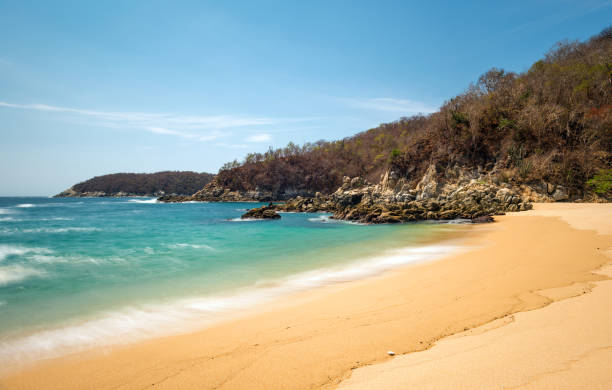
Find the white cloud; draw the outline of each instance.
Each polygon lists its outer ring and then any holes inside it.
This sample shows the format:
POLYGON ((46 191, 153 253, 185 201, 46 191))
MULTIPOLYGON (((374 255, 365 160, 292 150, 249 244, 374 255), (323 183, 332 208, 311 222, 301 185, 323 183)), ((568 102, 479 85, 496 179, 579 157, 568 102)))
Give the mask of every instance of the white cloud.
POLYGON ((271 138, 270 134, 263 133, 261 134, 255 134, 251 136, 247 137, 247 141, 252 142, 265 142, 271 140, 271 138))
MULTIPOLYGON (((203 141, 210 141, 231 134, 228 129, 244 127, 268 126, 299 121, 305 121, 309 119, 296 118, 290 119, 282 118, 253 117, 233 115, 214 115, 210 116, 182 115, 154 113, 103 111, 47 105, 43 104, 17 104, 0 101, 0 107, 48 112, 62 113, 79 117, 87 117, 90 122, 95 121, 94 124, 114 128, 136 128, 157 134, 170 135, 188 139, 203 141)), ((253 138, 253 142, 262 142, 270 138, 268 134, 259 134, 248 138, 253 138)))
POLYGON ((402 114, 431 113, 436 111, 436 109, 424 103, 416 101, 405 99, 381 98, 372 98, 370 99, 343 99, 350 107, 372 110, 391 112, 402 114))

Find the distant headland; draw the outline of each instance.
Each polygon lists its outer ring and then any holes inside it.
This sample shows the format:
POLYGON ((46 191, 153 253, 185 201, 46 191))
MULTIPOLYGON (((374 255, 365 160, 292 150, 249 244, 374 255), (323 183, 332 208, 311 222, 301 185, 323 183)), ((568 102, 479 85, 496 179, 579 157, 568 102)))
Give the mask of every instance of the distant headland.
POLYGON ((192 194, 207 184, 213 179, 214 175, 207 173, 198 173, 190 171, 165 171, 154 173, 118 173, 98 176, 77 184, 54 196, 58 197, 114 197, 137 196, 162 196, 167 194, 188 195, 192 194))

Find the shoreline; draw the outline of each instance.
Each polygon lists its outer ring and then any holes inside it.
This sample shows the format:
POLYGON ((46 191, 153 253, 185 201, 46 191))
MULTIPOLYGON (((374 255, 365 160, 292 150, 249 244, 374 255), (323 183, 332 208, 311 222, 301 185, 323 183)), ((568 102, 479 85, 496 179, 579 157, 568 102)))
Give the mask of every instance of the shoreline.
MULTIPOLYGON (((608 309, 612 298, 612 246, 604 250, 610 261, 594 272, 604 278, 600 281, 576 283, 569 286, 535 291, 542 296, 549 299, 551 303, 539 309, 513 314, 440 340, 430 349, 400 356, 389 361, 359 368, 353 371, 348 379, 340 383, 338 389, 348 390, 425 388, 429 389, 470 388, 556 389, 563 388, 574 388, 605 389, 612 381, 612 372, 608 369, 612 358, 612 334, 608 331, 612 325, 612 312, 608 309)), ((600 234, 612 235, 612 222, 605 220, 605 214, 597 216, 588 215, 583 208, 566 209, 560 218, 575 228, 595 230, 600 234)), ((532 214, 543 216, 552 216, 558 214, 554 208, 541 207, 532 214)), ((612 208, 608 207, 608 213, 612 212, 612 208)))
POLYGON ((0 383, 7 388, 75 388, 84 387, 105 388, 119 386, 130 388, 151 386, 193 388, 305 388, 334 387, 349 375, 352 369, 390 359, 385 352, 392 350, 399 354, 427 349, 442 338, 518 312, 541 308, 557 300, 534 293, 536 291, 607 279, 592 272, 611 260, 591 246, 604 247, 610 243, 609 237, 586 230, 577 230, 553 214, 564 213, 562 209, 601 208, 595 214, 610 213, 610 205, 536 205, 536 210, 498 217, 500 223, 477 226, 469 240, 470 251, 439 260, 401 268, 376 277, 303 293, 295 300, 237 320, 189 334, 162 338, 110 350, 100 350, 95 353, 51 360, 0 379, 0 383), (548 215, 538 215, 545 209, 552 210, 548 215))
MULTIPOLYGON (((35 366, 40 362, 51 359, 60 359, 128 346, 156 339, 192 333, 267 310, 271 307, 279 307, 315 290, 331 288, 356 281, 378 277, 399 268, 436 260, 462 250, 461 242, 471 225, 438 223, 429 231, 421 230, 406 232, 402 234, 416 233, 416 238, 411 238, 400 247, 379 239, 375 244, 381 250, 374 255, 370 253, 361 257, 347 257, 344 261, 311 269, 298 271, 278 278, 262 279, 253 284, 222 290, 203 296, 188 296, 159 302, 133 306, 129 305, 92 315, 76 318, 71 321, 52 325, 29 332, 16 333, 14 338, 0 338, 0 377, 22 369, 35 366)), ((330 223, 355 224, 348 221, 334 221, 330 223)), ((396 231, 395 236, 400 237, 402 232, 396 231)), ((248 220, 237 219, 242 223, 248 220)))

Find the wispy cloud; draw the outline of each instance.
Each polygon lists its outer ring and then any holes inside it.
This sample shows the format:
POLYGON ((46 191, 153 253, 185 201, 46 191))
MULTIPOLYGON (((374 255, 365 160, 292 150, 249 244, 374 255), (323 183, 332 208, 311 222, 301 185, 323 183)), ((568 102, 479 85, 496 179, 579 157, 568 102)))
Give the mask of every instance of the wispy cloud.
POLYGON ((404 99, 382 98, 371 98, 369 99, 343 99, 343 101, 350 106, 356 108, 382 111, 405 114, 430 113, 436 111, 436 108, 430 106, 424 103, 416 101, 404 99))
MULTIPOLYGON (((229 134, 228 129, 278 125, 284 123, 307 121, 307 118, 275 118, 232 115, 216 115, 206 116, 135 112, 102 111, 40 104, 18 104, 0 101, 0 107, 48 112, 62 113, 78 117, 85 117, 97 125, 115 128, 135 128, 147 131, 151 133, 175 136, 188 139, 203 141, 213 140, 229 134)), ((258 134, 251 137, 253 142, 262 142, 270 138, 268 134, 258 134)))
POLYGON ((271 140, 271 138, 270 134, 262 133, 260 134, 255 134, 251 136, 247 137, 247 141, 252 142, 265 142, 271 140))

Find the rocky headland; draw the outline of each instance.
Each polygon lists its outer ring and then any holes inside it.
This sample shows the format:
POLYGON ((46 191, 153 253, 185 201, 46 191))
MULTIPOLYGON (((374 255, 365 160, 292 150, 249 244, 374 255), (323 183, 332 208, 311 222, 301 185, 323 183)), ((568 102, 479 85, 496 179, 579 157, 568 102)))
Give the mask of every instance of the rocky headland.
MULTIPOLYGON (((275 218, 273 211, 310 212, 331 212, 334 219, 368 223, 396 223, 423 220, 440 220, 467 219, 477 222, 491 222, 490 216, 532 209, 532 202, 584 201, 568 194, 568 190, 563 186, 544 182, 517 185, 513 183, 501 182, 495 169, 486 172, 481 169, 467 169, 456 166, 442 170, 431 164, 419 181, 415 183, 400 177, 393 171, 387 171, 382 177, 379 183, 373 184, 360 177, 344 177, 342 184, 337 190, 330 194, 316 193, 312 196, 298 196, 288 199, 279 199, 278 195, 268 191, 233 191, 218 184, 214 180, 192 196, 163 196, 158 199, 164 202, 207 201, 238 202, 279 202, 250 210, 242 218, 275 218)), ((607 201, 592 193, 585 201, 607 201)))
POLYGON ((117 173, 94 177, 83 182, 76 184, 70 188, 54 196, 57 197, 158 197, 170 194, 180 194, 187 195, 192 194, 213 180, 214 175, 207 173, 200 173, 189 171, 166 171, 154 173, 117 173))

